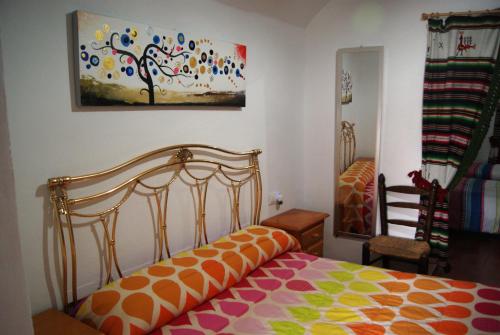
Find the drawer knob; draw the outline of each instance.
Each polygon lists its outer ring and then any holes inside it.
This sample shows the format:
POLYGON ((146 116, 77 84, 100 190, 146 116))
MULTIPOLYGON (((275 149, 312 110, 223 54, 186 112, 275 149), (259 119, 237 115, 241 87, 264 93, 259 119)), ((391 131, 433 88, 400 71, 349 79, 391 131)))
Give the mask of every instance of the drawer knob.
POLYGON ((312 234, 313 239, 314 238, 316 238, 320 237, 320 234, 319 233, 316 233, 312 234))

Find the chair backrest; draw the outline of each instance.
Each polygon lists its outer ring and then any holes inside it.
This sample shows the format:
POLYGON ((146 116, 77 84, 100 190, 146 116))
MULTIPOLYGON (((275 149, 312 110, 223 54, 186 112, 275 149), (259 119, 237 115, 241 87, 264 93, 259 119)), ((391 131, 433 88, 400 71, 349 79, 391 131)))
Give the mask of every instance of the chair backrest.
POLYGON ((378 185, 381 225, 381 231, 382 235, 388 235, 388 225, 391 224, 413 227, 423 230, 423 240, 429 242, 431 226, 433 220, 437 193, 439 185, 438 181, 434 179, 432 182, 430 191, 411 186, 393 186, 387 187, 385 184, 385 176, 380 173, 378 180, 378 185), (425 214, 425 221, 421 222, 420 220, 414 221, 398 219, 389 219, 387 214, 388 212, 388 207, 392 207, 419 210, 419 214, 425 214), (428 200, 425 204, 419 203, 397 201, 393 202, 387 202, 387 192, 414 195, 426 196, 428 200))

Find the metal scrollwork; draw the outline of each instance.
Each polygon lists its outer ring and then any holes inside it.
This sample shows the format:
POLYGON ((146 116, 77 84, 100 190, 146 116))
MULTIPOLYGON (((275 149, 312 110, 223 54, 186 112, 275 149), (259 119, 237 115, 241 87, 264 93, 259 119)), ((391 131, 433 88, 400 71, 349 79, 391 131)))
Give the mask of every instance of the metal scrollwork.
POLYGON ((193 154, 190 150, 185 148, 182 148, 177 152, 176 157, 177 159, 182 162, 186 162, 188 159, 192 159, 193 158, 193 154))
POLYGON ((231 232, 240 229, 240 187, 248 182, 252 188, 252 211, 251 224, 259 224, 262 201, 262 184, 258 159, 261 149, 243 152, 237 152, 201 144, 183 144, 159 149, 144 154, 109 169, 89 174, 69 177, 58 177, 49 179, 48 183, 55 227, 57 230, 61 253, 62 300, 66 311, 78 301, 77 290, 77 255, 74 232, 74 218, 83 218, 94 219, 101 224, 105 243, 105 283, 113 281, 112 273, 116 273, 122 278, 122 273, 118 260, 117 247, 119 243, 116 232, 118 224, 119 211, 132 194, 152 195, 156 204, 154 211, 156 230, 155 238, 159 245, 158 262, 165 256, 170 257, 170 253, 167 235, 167 209, 171 183, 181 179, 181 173, 194 184, 187 183, 195 189, 195 202, 197 207, 195 237, 195 245, 199 246, 208 243, 206 223, 206 214, 207 192, 211 178, 216 178, 229 188, 232 195, 231 222, 231 232), (111 187, 107 183, 104 191, 74 197, 73 192, 81 185, 96 184, 108 177, 114 177, 127 170, 152 159, 158 159, 161 155, 168 160, 157 165, 147 167, 132 177, 128 176, 122 182, 111 187), (195 171, 201 168, 206 175, 200 177, 195 171), (155 178, 164 174, 167 180, 155 178), (193 150, 198 154, 194 160, 193 150), (159 179, 162 184, 154 185, 159 179))

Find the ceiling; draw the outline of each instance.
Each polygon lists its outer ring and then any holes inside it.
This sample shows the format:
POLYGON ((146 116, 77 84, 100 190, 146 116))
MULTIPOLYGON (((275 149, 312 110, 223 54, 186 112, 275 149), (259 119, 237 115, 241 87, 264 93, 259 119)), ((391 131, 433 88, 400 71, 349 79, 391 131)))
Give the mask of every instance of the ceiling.
POLYGON ((252 12, 280 20, 299 27, 305 28, 312 19, 330 0, 216 0, 217 2, 243 10, 248 12, 252 12))

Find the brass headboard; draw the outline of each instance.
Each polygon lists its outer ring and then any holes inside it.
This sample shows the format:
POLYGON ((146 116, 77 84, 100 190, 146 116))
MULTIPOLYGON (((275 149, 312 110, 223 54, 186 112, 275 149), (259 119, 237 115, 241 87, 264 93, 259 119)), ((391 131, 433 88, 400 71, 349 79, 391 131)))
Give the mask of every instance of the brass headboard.
POLYGON ((156 223, 158 250, 158 261, 163 260, 163 249, 170 258, 167 231, 167 212, 169 191, 173 181, 180 180, 192 187, 196 211, 195 219, 195 246, 200 246, 204 243, 208 243, 205 218, 207 191, 210 180, 217 179, 228 189, 231 206, 231 232, 241 229, 240 222, 240 191, 243 184, 250 183, 252 191, 251 224, 259 224, 262 201, 262 185, 258 159, 259 149, 243 152, 237 152, 200 144, 187 144, 167 147, 152 151, 109 169, 94 173, 72 177, 67 176, 63 177, 50 178, 48 182, 55 224, 60 244, 62 259, 62 293, 65 310, 77 301, 77 259, 74 230, 76 218, 85 218, 102 225, 105 244, 106 272, 106 283, 112 281, 113 264, 119 277, 123 277, 115 247, 116 241, 116 228, 120 209, 133 193, 145 194, 154 198, 156 223), (110 180, 121 177, 132 168, 140 168, 139 172, 109 188, 110 180), (90 185, 95 186, 104 185, 105 191, 81 196, 82 190, 90 185), (72 300, 68 300, 68 271, 70 267, 72 300), (83 212, 96 204, 104 205, 105 209, 90 212, 83 212), (206 176, 197 176, 195 171, 203 171, 206 176), (161 160, 160 165, 150 165, 157 159, 161 160), (159 178, 162 183, 153 185, 159 178), (112 200, 113 195, 119 200, 112 200))
POLYGON ((351 165, 352 165, 355 159, 356 147, 356 139, 354 129, 354 123, 350 123, 347 121, 341 121, 341 139, 340 141, 342 149, 341 154, 341 159, 342 163, 340 169, 340 173, 342 173, 351 165))

